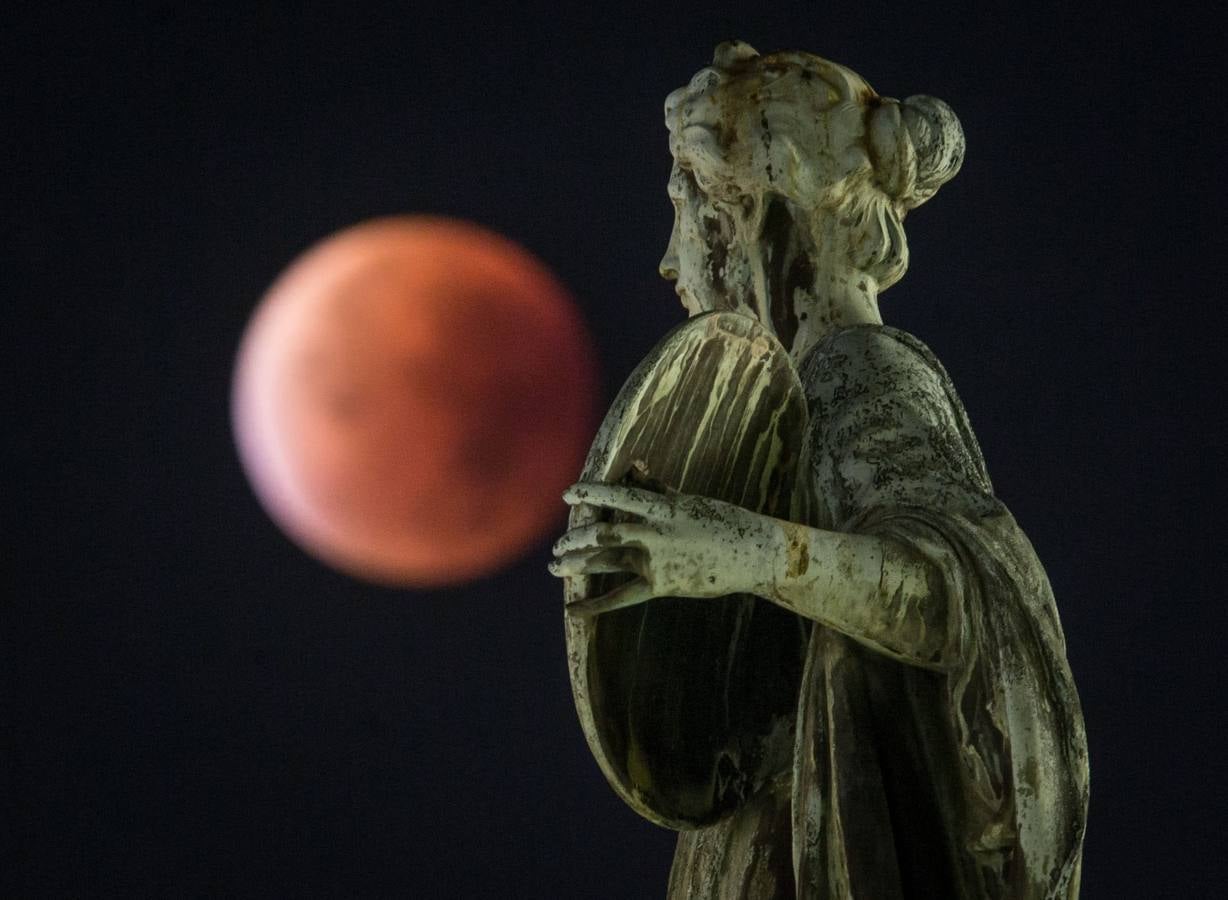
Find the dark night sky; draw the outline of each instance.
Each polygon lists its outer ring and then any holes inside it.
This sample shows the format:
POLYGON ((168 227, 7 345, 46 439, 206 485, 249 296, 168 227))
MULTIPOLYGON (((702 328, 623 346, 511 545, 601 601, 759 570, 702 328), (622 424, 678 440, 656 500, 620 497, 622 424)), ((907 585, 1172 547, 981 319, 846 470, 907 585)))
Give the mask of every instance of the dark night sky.
POLYGON ((1167 3, 1135 17, 1066 5, 952 4, 668 3, 645 9, 338 5, 322 16, 292 5, 129 4, 125 11, 48 9, 7 29, 4 203, 10 350, 3 622, 0 770, 3 895, 364 895, 639 898, 663 895, 673 837, 627 810, 606 786, 579 733, 565 667, 558 583, 545 572, 548 539, 509 570, 465 588, 420 593, 369 587, 331 572, 297 551, 261 513, 238 466, 227 423, 230 365, 246 316, 292 256, 332 230, 378 214, 426 211, 471 218, 532 248, 571 286, 596 338, 607 398, 682 310, 655 270, 671 225, 662 98, 708 62, 715 43, 736 35, 763 50, 797 46, 850 65, 885 95, 937 94, 960 114, 969 142, 964 172, 908 221, 914 264, 902 283, 883 295, 883 316, 931 344, 959 386, 1001 495, 1033 540, 1054 584, 1088 723, 1093 799, 1083 875, 1086 897, 1207 897, 1222 851, 1223 538, 1219 518, 1224 178, 1219 30, 1167 3))

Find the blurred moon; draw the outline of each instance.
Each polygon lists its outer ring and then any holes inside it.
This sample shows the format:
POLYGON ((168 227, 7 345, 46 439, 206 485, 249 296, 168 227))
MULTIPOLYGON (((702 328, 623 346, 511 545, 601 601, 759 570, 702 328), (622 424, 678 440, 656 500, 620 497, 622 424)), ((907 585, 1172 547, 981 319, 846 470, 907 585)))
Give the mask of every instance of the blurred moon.
POLYGON ((340 232, 305 252, 273 285, 254 314, 240 346, 233 383, 233 423, 241 461, 266 511, 293 540, 317 558, 350 574, 387 584, 425 587, 459 583, 493 572, 521 554, 565 514, 559 494, 578 474, 590 439, 596 405, 596 374, 592 346, 571 298, 558 281, 528 251, 474 224, 442 218, 408 217, 374 220, 340 232))

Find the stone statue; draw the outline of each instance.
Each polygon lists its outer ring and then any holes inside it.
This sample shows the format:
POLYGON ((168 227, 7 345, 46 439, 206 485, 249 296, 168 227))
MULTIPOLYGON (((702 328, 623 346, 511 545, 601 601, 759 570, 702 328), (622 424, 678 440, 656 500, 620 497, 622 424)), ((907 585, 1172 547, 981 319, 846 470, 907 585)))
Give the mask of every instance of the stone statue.
POLYGON ((705 441, 776 447, 769 461, 729 463, 750 482, 757 466, 797 472, 788 502, 719 499, 639 463, 594 475, 629 438, 607 423, 582 480, 566 492, 573 526, 555 545, 551 572, 566 579, 568 639, 577 704, 588 740, 615 789, 644 816, 680 831, 669 887, 670 898, 1067 898, 1078 896, 1088 791, 1085 729, 1050 586, 1030 543, 992 490, 979 447, 949 378, 930 350, 913 336, 881 324, 877 294, 903 277, 909 260, 902 219, 959 171, 965 150, 954 112, 934 97, 884 98, 844 66, 801 52, 760 55, 742 42, 718 46, 713 63, 666 100, 675 227, 661 267, 696 324, 660 353, 690 353, 671 373, 632 376, 618 416, 653 416, 650 400, 674 398, 662 447, 672 429, 707 428, 705 441), (682 378, 707 371, 740 406, 714 433, 706 422, 733 403, 684 395, 682 378), (737 381, 762 375, 763 391, 737 381))

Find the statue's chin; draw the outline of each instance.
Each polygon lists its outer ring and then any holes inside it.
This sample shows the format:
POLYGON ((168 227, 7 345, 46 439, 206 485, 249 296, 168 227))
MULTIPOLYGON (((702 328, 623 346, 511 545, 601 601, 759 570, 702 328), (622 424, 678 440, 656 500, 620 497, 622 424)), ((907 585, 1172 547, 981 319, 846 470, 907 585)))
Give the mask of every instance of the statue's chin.
POLYGON ((675 291, 679 298, 682 305, 690 318, 707 311, 685 287, 675 284, 675 291))

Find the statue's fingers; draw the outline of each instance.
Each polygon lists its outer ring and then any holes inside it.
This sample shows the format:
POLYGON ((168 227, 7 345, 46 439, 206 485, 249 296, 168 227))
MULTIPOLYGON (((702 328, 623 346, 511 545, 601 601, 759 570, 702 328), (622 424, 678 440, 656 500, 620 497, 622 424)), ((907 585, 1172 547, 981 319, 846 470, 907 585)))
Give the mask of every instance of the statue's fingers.
POLYGON ((679 493, 676 489, 654 478, 642 461, 636 461, 630 468, 621 483, 645 489, 649 491, 667 496, 673 496, 679 493))
POLYGON ((649 525, 638 523, 612 523, 600 522, 570 530, 557 540, 552 549, 553 555, 559 556, 578 551, 588 551, 609 548, 632 546, 643 546, 646 541, 658 534, 657 530, 649 525))
POLYGON ((570 553, 547 564, 551 574, 560 577, 567 577, 628 572, 639 572, 639 567, 636 562, 637 551, 632 548, 616 548, 591 551, 581 551, 570 553))
POLYGON ((658 493, 642 488, 632 486, 582 482, 572 486, 563 495, 564 501, 570 505, 584 504, 597 506, 651 519, 669 518, 673 511, 672 502, 658 493))
POLYGON ((646 581, 642 578, 636 578, 600 596, 574 601, 566 605, 566 610, 569 615, 588 617, 640 604, 652 599, 655 595, 646 581))

